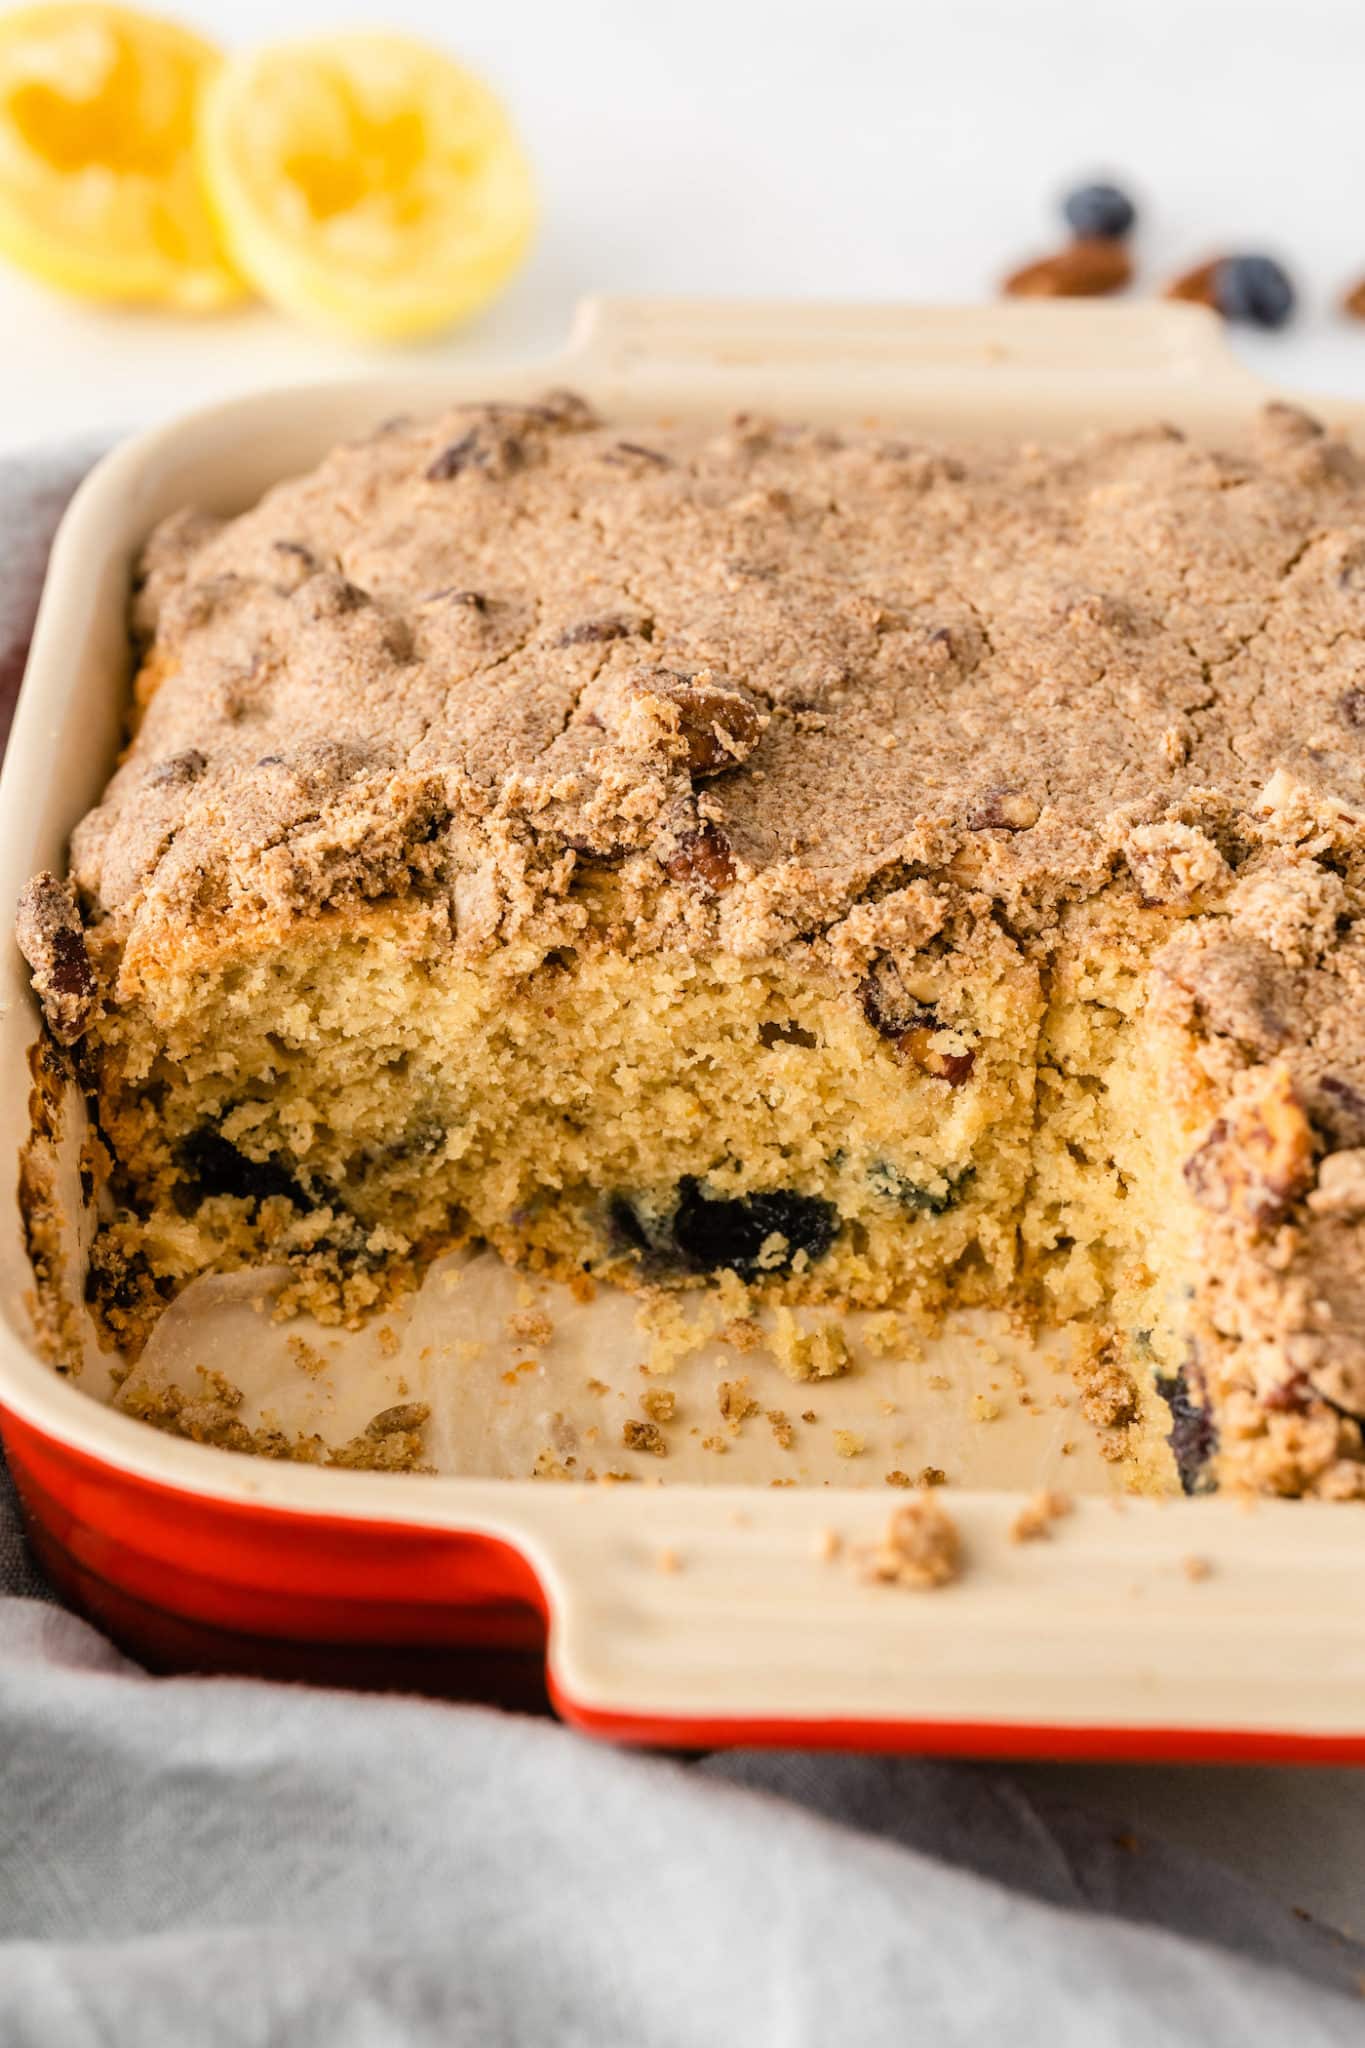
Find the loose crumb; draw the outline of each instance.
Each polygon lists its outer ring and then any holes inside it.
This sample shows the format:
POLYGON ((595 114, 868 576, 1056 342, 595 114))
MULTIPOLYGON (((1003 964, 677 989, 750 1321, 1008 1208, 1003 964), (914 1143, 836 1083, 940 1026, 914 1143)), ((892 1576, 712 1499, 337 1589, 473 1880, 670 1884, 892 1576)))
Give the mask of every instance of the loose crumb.
POLYGON ((818 1420, 817 1412, 811 1409, 807 1409, 801 1413, 801 1421, 808 1425, 815 1424, 818 1420))
POLYGON ((929 1389, 935 1391, 950 1391, 952 1383, 947 1376, 937 1373, 929 1375, 926 1383, 929 1389))
POLYGON ((913 1483, 909 1474, 903 1470, 898 1468, 888 1471, 885 1475, 885 1483, 896 1488, 909 1489, 913 1483))
POLYGON ((791 1423, 785 1412, 779 1409, 769 1409, 767 1413, 767 1419, 772 1429, 775 1441, 781 1449, 790 1449, 794 1441, 795 1433, 791 1423))
POLYGON ((1052 1522, 1071 1514, 1073 1505, 1069 1497, 1059 1492, 1043 1489, 1036 1494, 1017 1513, 1010 1527, 1011 1542, 1020 1543, 1050 1537, 1052 1522))
POLYGON ((296 1367, 310 1377, 316 1377, 326 1370, 327 1362, 325 1356, 299 1336, 291 1336, 286 1339, 286 1351, 296 1367))
POLYGON ((401 1348, 401 1341, 391 1326, 384 1324, 376 1330, 376 1342, 382 1355, 389 1358, 397 1356, 401 1348))
POLYGON ((917 1476, 917 1483, 922 1488, 931 1488, 941 1486, 947 1483, 947 1475, 943 1469, 929 1465, 922 1468, 917 1476))
POLYGON ((863 1576, 871 1582, 892 1583, 919 1590, 937 1589, 959 1577, 962 1567, 962 1553, 959 1533, 955 1521, 931 1495, 922 1495, 894 1511, 881 1543, 862 1555, 863 1576))
POLYGON ((1182 1569, 1188 1580, 1198 1582, 1206 1579, 1212 1574, 1212 1565, 1206 1557, 1192 1554, 1182 1558, 1182 1569))
POLYGON ((831 1561, 838 1557, 843 1548, 843 1539, 839 1532, 828 1526, 816 1531, 812 1540, 812 1548, 816 1557, 823 1561, 831 1561))
POLYGON ((551 1343, 554 1332, 554 1325, 549 1315, 541 1309, 520 1309, 508 1315, 505 1326, 508 1337, 515 1344, 539 1348, 551 1343))
POLYGON ((840 1458, 851 1459, 861 1455, 866 1447, 864 1438, 856 1432, 845 1430, 837 1430, 832 1433, 836 1453, 840 1458))
POLYGON ((1001 1410, 998 1402, 984 1395, 979 1394, 974 1396, 971 1405, 971 1420, 978 1422, 988 1422, 999 1418, 1001 1410))
POLYGON ((675 1418, 677 1406, 676 1396, 673 1391, 659 1388, 650 1388, 641 1396, 641 1404, 647 1416, 657 1423, 667 1423, 675 1418))
POLYGON ((752 1318, 739 1317, 723 1325, 718 1333, 719 1341, 742 1354, 750 1353, 762 1346, 764 1337, 761 1325, 752 1318))
POLYGON ((726 1439, 717 1433, 702 1439, 701 1449, 718 1454, 728 1454, 729 1445, 726 1439))
POLYGON ((667 1456, 668 1446, 665 1437, 655 1422, 629 1419, 623 1424, 622 1441, 626 1448, 660 1457, 667 1456))
POLYGON ((802 1331, 792 1311, 784 1305, 776 1311, 771 1348, 778 1364, 789 1377, 798 1381, 841 1376, 848 1371, 851 1363, 851 1352, 842 1330, 837 1324, 829 1323, 809 1331, 802 1331))
POLYGON ((677 1573, 682 1568, 682 1560, 678 1550, 665 1546, 656 1553, 655 1566, 660 1573, 669 1574, 677 1573))
POLYGON ((741 1377, 733 1381, 720 1382, 717 1389, 718 1404, 721 1415, 731 1425, 738 1426, 751 1416, 759 1413, 759 1403, 750 1396, 748 1377, 741 1377))

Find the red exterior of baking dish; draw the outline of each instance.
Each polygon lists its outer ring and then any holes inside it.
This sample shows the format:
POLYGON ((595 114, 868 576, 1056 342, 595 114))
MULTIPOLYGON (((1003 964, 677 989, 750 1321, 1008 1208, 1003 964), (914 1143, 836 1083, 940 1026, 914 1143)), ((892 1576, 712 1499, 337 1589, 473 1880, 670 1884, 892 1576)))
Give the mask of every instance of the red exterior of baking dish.
MULTIPOLYGON (((432 1693, 526 1708, 540 1707, 551 1608, 535 1571, 518 1549, 485 1534, 280 1512, 160 1486, 64 1445, 0 1410, 0 1429, 38 1557, 63 1595, 130 1653, 154 1669, 213 1671, 432 1693)), ((551 1654, 547 1697, 564 1720, 602 1738, 665 1747, 800 1746, 967 1756, 1173 1762, 1353 1763, 1365 1761, 1365 1736, 1220 1729, 867 1719, 701 1716, 620 1712, 579 1700, 557 1677, 551 1654)))

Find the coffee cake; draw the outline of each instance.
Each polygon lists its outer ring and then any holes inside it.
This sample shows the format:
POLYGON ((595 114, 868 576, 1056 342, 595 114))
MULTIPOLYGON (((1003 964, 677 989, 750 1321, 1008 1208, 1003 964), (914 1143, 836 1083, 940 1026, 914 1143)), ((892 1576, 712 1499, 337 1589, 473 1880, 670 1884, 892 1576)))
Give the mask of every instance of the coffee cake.
POLYGON ((547 1270, 640 1286, 736 1275, 757 1298, 904 1307, 932 1320, 950 1303, 1002 1304, 1089 1330, 1089 1403, 1135 1447, 1170 1437, 1183 1483, 1354 1497, 1365 1485, 1365 1039, 1359 1010, 1365 961, 1365 466, 1303 413, 1270 407, 1244 449, 1211 452, 1162 427, 1065 449, 941 450, 870 430, 829 433, 741 417, 725 429, 622 430, 561 393, 537 406, 480 405, 386 426, 226 523, 187 510, 151 536, 131 609, 139 660, 131 743, 99 806, 75 831, 68 878, 38 877, 21 905, 20 934, 53 1039, 69 1049, 98 1121, 102 1188, 87 1290, 108 1341, 133 1354, 168 1299, 199 1273, 264 1260, 289 1268, 279 1306, 353 1322, 411 1282, 436 1250, 471 1235, 547 1270))

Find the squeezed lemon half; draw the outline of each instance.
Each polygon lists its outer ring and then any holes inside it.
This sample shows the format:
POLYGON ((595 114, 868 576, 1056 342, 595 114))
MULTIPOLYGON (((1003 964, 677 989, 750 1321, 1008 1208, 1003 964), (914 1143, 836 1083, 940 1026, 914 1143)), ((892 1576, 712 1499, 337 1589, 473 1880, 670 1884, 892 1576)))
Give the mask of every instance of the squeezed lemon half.
POLYGON ((232 259, 266 299, 303 318, 365 338, 401 338, 430 332, 473 312, 489 300, 517 267, 530 240, 535 205, 529 169, 508 119, 493 94, 476 78, 430 46, 393 34, 355 32, 276 45, 229 60, 205 93, 200 130, 201 163, 213 206, 232 259))
POLYGON ((104 299, 154 302, 196 312, 214 310, 242 296, 243 286, 226 258, 204 196, 195 154, 196 127, 202 91, 221 61, 211 44, 163 19, 91 0, 70 0, 70 4, 35 6, 0 15, 0 252, 31 273, 68 291, 104 299))

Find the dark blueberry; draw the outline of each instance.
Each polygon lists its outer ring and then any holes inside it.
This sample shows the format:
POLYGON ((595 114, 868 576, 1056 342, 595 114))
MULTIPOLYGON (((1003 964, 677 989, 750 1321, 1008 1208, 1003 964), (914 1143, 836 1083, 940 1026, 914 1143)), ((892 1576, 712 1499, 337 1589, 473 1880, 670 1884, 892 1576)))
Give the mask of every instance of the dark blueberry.
POLYGON ((275 1160, 254 1161, 215 1131, 205 1127, 191 1134, 179 1148, 179 1163, 191 1181, 196 1197, 201 1200, 223 1195, 256 1202, 281 1196, 303 1210, 310 1206, 308 1198, 294 1177, 275 1160))
POLYGON ((1217 265, 1213 280, 1214 297, 1219 311, 1229 320, 1240 321, 1269 329, 1278 329, 1289 320, 1295 308, 1296 294, 1292 282, 1282 267, 1271 258, 1261 255, 1244 255, 1225 258, 1217 265))
POLYGON ((732 1199, 706 1198, 693 1178, 681 1182, 679 1202, 672 1221, 673 1241, 684 1260, 696 1270, 708 1272, 727 1267, 748 1278, 764 1270, 787 1270, 796 1252, 804 1250, 812 1260, 821 1257, 834 1241, 838 1216, 832 1204, 820 1198, 783 1190, 732 1199), (773 1266, 760 1268, 758 1261, 765 1242, 776 1233, 787 1239, 782 1260, 773 1266))
POLYGON ((1136 210, 1132 201, 1121 189, 1111 184, 1099 182, 1078 187, 1068 193, 1063 202, 1063 216, 1078 239, 1122 239, 1133 229, 1136 219, 1136 210))
POLYGON ((1187 1494, 1210 1490, 1211 1481, 1206 1468, 1217 1445, 1217 1431, 1208 1409, 1193 1400, 1185 1370, 1181 1368, 1174 1376, 1159 1376, 1155 1384, 1170 1409, 1172 1426, 1167 1438, 1175 1460, 1183 1491, 1187 1494))
POLYGON ((646 1255, 654 1254, 659 1248, 654 1242, 634 1204, 623 1193, 610 1197, 607 1210, 609 1235, 613 1250, 634 1252, 646 1255))

